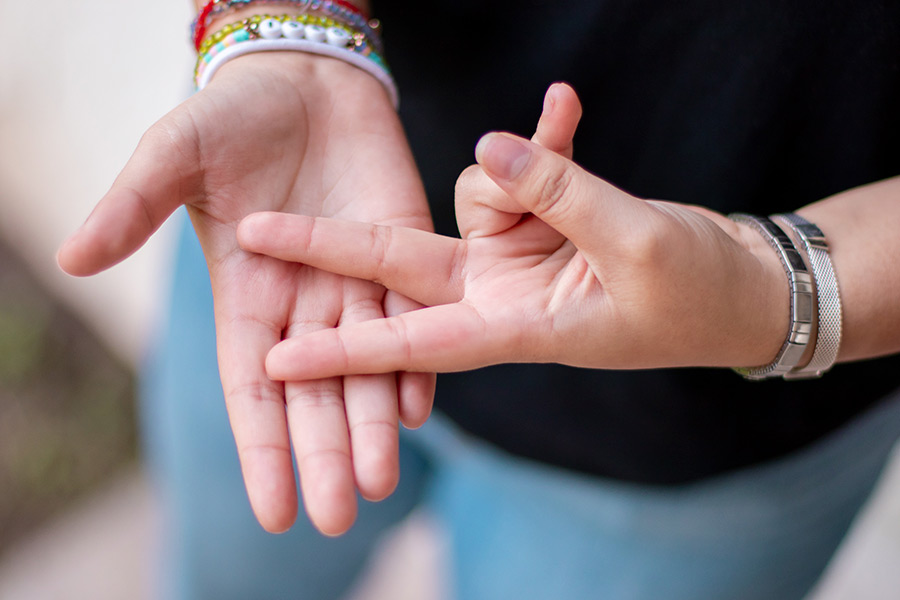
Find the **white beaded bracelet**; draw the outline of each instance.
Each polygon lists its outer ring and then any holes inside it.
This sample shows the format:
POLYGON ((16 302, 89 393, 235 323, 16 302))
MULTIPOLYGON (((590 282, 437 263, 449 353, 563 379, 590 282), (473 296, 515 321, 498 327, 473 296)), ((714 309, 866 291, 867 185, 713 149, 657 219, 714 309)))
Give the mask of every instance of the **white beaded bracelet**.
POLYGON ((828 245, 824 233, 815 225, 794 213, 776 215, 771 218, 792 230, 806 254, 815 283, 817 302, 817 323, 815 347, 812 358, 806 366, 794 369, 785 375, 785 379, 794 379, 819 377, 833 366, 838 354, 842 335, 842 307, 838 283, 828 249, 828 245))
POLYGON ((213 46, 207 54, 199 56, 196 74, 196 88, 201 90, 208 85, 216 71, 227 62, 237 57, 252 53, 271 51, 297 51, 336 58, 359 68, 376 78, 385 89, 394 108, 399 108, 399 94, 392 76, 380 56, 370 51, 366 54, 355 51, 350 34, 345 29, 338 27, 324 28, 312 25, 303 26, 291 21, 282 24, 278 19, 266 19, 259 23, 260 37, 250 36, 246 30, 238 30, 213 46))

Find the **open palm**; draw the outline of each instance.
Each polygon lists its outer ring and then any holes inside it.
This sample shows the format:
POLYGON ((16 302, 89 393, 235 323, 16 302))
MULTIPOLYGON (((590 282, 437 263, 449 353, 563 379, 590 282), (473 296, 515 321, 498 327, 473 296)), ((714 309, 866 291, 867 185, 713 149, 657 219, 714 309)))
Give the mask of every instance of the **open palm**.
MULTIPOLYGON (((276 532, 288 528, 295 518, 297 502, 291 452, 293 442, 307 511, 318 528, 333 534, 346 530, 355 518, 357 488, 365 498, 381 499, 396 486, 398 417, 413 426, 422 424, 430 409, 433 381, 429 376, 349 378, 285 384, 268 379, 263 360, 272 346, 286 337, 384 315, 385 290, 380 286, 249 253, 238 247, 234 232, 243 216, 261 210, 334 217, 428 229, 430 222, 424 194, 396 115, 379 83, 361 71, 337 61, 291 53, 245 56, 224 66, 207 88, 174 110, 148 131, 128 164, 82 228, 60 249, 59 264, 71 274, 88 275, 113 265, 137 249, 178 206, 185 203, 207 259, 214 297, 219 363, 224 393, 251 503, 263 527, 276 532)), ((415 306, 395 295, 387 303, 393 313, 415 306)))

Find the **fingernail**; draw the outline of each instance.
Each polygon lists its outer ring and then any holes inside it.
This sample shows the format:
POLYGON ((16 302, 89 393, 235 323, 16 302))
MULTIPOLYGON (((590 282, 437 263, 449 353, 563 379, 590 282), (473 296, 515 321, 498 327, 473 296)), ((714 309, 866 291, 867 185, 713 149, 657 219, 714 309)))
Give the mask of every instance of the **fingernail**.
POLYGON ((477 162, 490 173, 501 179, 512 180, 522 173, 530 158, 530 149, 517 139, 499 133, 491 133, 482 137, 477 144, 475 153, 477 162))

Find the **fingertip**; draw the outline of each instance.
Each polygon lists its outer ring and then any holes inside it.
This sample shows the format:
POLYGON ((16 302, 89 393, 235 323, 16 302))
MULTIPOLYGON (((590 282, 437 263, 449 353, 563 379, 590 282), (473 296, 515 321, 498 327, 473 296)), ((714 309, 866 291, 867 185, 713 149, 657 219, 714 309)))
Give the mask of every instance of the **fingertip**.
POLYGON ((326 329, 283 340, 272 347, 267 353, 264 364, 267 376, 273 381, 302 381, 320 379, 342 374, 353 374, 343 372, 340 359, 341 345, 335 329, 326 329))
POLYGON ((93 275, 101 271, 107 266, 103 258, 96 253, 91 253, 84 248, 80 238, 83 229, 79 229, 63 242, 59 247, 55 256, 58 267, 67 274, 76 277, 85 277, 93 275))
POLYGON ((571 97, 577 98, 577 94, 569 83, 564 81, 558 81, 551 84, 548 89, 544 99, 552 98, 553 105, 555 106, 557 101, 571 97))
POLYGON ((57 263, 63 271, 75 276, 87 276, 96 274, 121 262, 138 250, 174 210, 176 204, 156 212, 138 191, 128 188, 114 188, 103 197, 83 225, 60 245, 57 255, 57 263))
POLYGON ((292 527, 296 521, 296 508, 292 515, 287 515, 269 514, 253 511, 258 521, 265 531, 272 534, 283 534, 288 532, 292 527))
POLYGON ((357 501, 353 482, 343 477, 343 473, 336 471, 327 476, 323 475, 317 478, 315 487, 305 491, 304 500, 307 514, 315 528, 325 535, 331 537, 339 536, 347 532, 354 524, 358 513, 357 501))
POLYGON ((238 224, 236 231, 236 237, 238 242, 241 247, 247 249, 257 244, 260 239, 263 239, 267 225, 272 219, 272 213, 268 212, 257 212, 245 216, 238 224))
POLYGON ((392 447, 390 451, 375 453, 372 448, 368 448, 364 456, 355 456, 354 465, 357 487, 362 497, 366 500, 372 502, 382 501, 388 497, 396 490, 399 480, 398 447, 392 447))
POLYGON ((286 381, 288 378, 285 372, 286 362, 282 355, 284 351, 280 348, 287 340, 277 344, 269 350, 265 358, 264 364, 267 377, 274 381, 286 381))
POLYGON ((398 388, 399 394, 399 407, 401 423, 408 429, 417 429, 424 425, 431 414, 436 386, 436 375, 432 373, 402 372, 399 376, 398 388))
POLYGON ((64 272, 70 275, 76 275, 74 267, 75 267, 70 261, 68 248, 74 234, 62 242, 58 248, 55 257, 57 266, 64 272))
POLYGON ((416 430, 424 426, 431 414, 431 408, 421 413, 406 414, 401 417, 401 421, 404 428, 408 430, 416 430))
POLYGON ((557 82, 550 85, 545 93, 542 111, 545 117, 552 114, 556 104, 560 87, 564 85, 564 84, 557 82))
MULTIPOLYGON (((291 476, 266 478, 255 469, 247 465, 244 470, 248 496, 253 512, 263 529, 270 533, 284 533, 292 527, 296 520, 298 509, 298 502, 295 479, 291 476)), ((282 469, 288 469, 287 473, 293 473, 292 464, 281 464, 282 469)))
POLYGON ((582 114, 580 101, 571 86, 565 83, 558 82, 551 85, 546 92, 544 102, 544 109, 538 122, 535 133, 532 137, 532 141, 571 160, 573 153, 573 139, 582 114))
POLYGON ((357 515, 357 508, 354 502, 353 510, 337 517, 333 516, 316 518, 311 520, 314 526, 324 535, 328 537, 338 537, 349 531, 355 522, 357 515))
POLYGON ((560 107, 564 107, 568 115, 577 123, 580 119, 583 113, 582 105, 578 96, 573 87, 569 84, 565 82, 557 82, 551 86, 554 108, 560 107))
POLYGON ((399 482, 399 440, 396 420, 391 426, 391 432, 387 444, 381 434, 382 428, 355 428, 352 435, 353 465, 355 484, 361 496, 367 501, 376 502, 383 500, 394 492, 399 482), (366 434, 373 431, 371 435, 366 434))
POLYGON ((531 157, 531 149, 523 140, 509 134, 492 132, 485 135, 477 143, 475 153, 477 162, 482 166, 487 173, 495 178, 508 181, 516 178, 524 171, 531 157))

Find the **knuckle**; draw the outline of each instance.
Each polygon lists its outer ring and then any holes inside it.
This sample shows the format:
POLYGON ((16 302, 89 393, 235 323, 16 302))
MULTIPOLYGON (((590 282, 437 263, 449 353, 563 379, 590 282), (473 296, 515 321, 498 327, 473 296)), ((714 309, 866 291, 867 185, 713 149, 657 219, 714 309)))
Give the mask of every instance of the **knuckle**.
POLYGON ((285 402, 289 405, 301 405, 307 409, 330 409, 342 406, 343 400, 341 392, 330 380, 312 380, 292 387, 285 395, 285 402))
POLYGON ((677 245, 677 240, 672 239, 672 231, 659 220, 648 214, 648 218, 629 228, 627 235, 620 235, 620 250, 631 265, 648 273, 665 269, 668 261, 677 245))
POLYGON ((370 433, 372 438, 379 437, 391 439, 397 436, 399 428, 397 421, 375 419, 349 423, 349 428, 352 437, 357 436, 364 432, 370 433))
POLYGON ((396 341, 398 353, 404 364, 411 364, 413 360, 414 356, 409 337, 409 332, 407 329, 405 321, 401 318, 397 317, 384 320, 390 335, 396 341))
POLYGON ((298 470, 302 473, 312 473, 315 467, 320 467, 332 468, 336 465, 340 465, 352 462, 352 459, 349 452, 343 449, 326 447, 327 448, 315 448, 298 451, 297 455, 298 470))
POLYGON ((271 381, 250 381, 246 382, 237 383, 225 386, 224 393, 225 397, 234 402, 240 402, 245 403, 251 406, 257 406, 266 403, 284 404, 284 399, 281 386, 271 381))
POLYGON ((392 228, 377 226, 371 229, 369 255, 373 262, 373 281, 380 283, 384 281, 389 266, 388 257, 392 243, 392 228))
POLYGON ((449 269, 446 275, 447 281, 454 285, 458 285, 463 284, 466 271, 466 265, 468 261, 469 247, 467 243, 459 243, 454 247, 449 269))
POLYGON ((553 217, 567 214, 571 209, 572 201, 576 194, 576 180, 574 171, 567 165, 562 168, 549 171, 544 174, 538 185, 538 191, 535 197, 535 203, 533 210, 536 214, 549 217, 552 221, 553 217))
POLYGON ((336 323, 335 318, 323 318, 319 319, 310 317, 289 323, 282 331, 282 335, 283 339, 291 339, 309 333, 335 327, 336 323))

